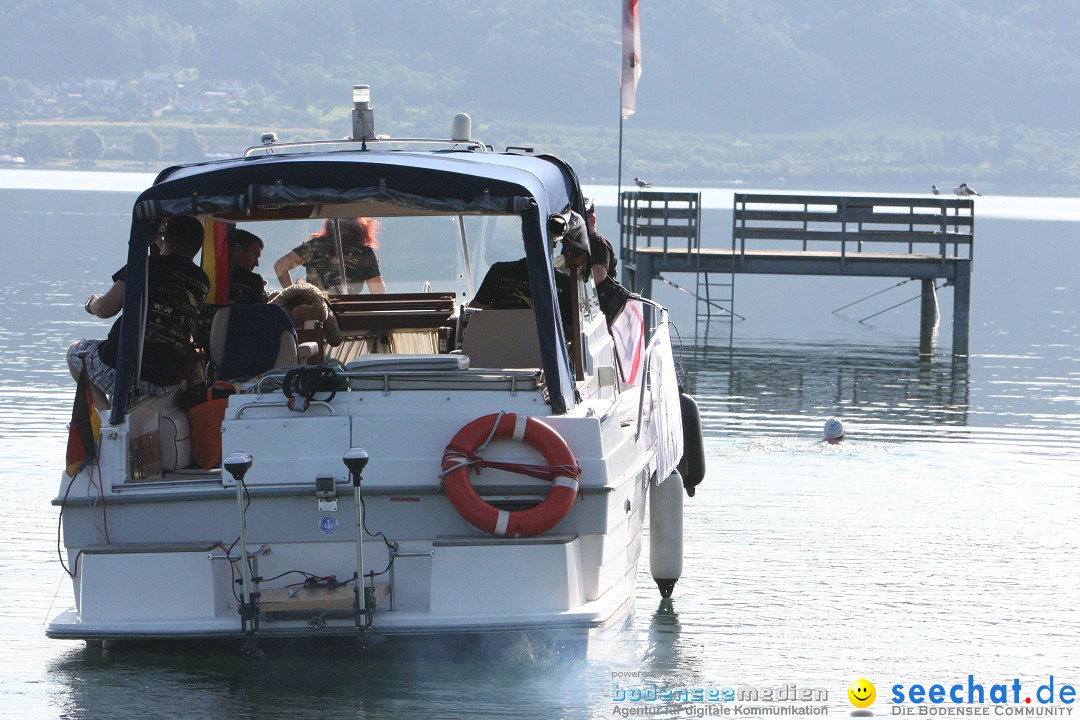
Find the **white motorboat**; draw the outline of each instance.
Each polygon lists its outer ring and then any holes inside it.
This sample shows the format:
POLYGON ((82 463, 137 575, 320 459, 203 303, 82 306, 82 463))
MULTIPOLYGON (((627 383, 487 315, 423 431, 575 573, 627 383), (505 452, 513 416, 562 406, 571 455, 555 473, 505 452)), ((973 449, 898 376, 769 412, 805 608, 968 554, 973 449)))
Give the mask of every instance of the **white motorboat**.
MULTIPOLYGON (((667 595, 681 570, 682 416, 664 311, 632 300, 612 328, 601 311, 591 274, 566 256, 583 196, 573 169, 559 159, 521 148, 500 152, 470 137, 468 116, 456 117, 452 137, 438 145, 375 137, 363 88, 355 105, 353 140, 257 146, 239 158, 167 168, 135 202, 127 262, 129 279, 142 273, 158 223, 175 215, 196 215, 212 240, 233 226, 252 231, 273 247, 291 248, 328 219, 371 217, 381 222, 379 259, 388 294, 332 294, 329 303, 343 342, 331 346, 321 323, 309 322, 265 373, 234 381, 209 467, 195 467, 201 436, 190 431, 197 408, 184 409, 180 390, 163 397, 139 392, 140 313, 124 310, 113 408, 103 415, 94 459, 72 476, 64 473, 54 505, 61 507, 64 562, 72 580, 76 605, 50 621, 49 637, 86 640, 229 639, 254 647, 260 639, 361 640, 514 633, 582 639, 625 623, 633 607, 646 501, 652 491, 653 572, 667 595), (533 310, 467 308, 489 264, 526 256, 533 310), (561 317, 556 272, 570 277, 561 317)), ((141 308, 147 289, 129 281, 123 307, 141 308)), ((690 470, 700 482, 701 462, 690 470)))

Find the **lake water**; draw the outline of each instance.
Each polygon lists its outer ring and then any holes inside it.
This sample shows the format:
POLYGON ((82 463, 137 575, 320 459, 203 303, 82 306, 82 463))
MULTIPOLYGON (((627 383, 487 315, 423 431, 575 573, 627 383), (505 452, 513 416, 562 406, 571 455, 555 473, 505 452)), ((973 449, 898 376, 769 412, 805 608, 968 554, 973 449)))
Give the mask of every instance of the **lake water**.
MULTIPOLYGON (((1076 516, 1080 510, 1080 203, 1075 199, 978 198, 970 358, 954 360, 949 354, 951 289, 941 290, 941 348, 931 357, 918 352, 918 302, 910 302, 861 324, 861 319, 919 293, 910 282, 835 314, 832 310, 895 284, 892 280, 771 277, 738 278, 734 345, 692 343, 692 300, 669 286, 658 287, 686 342, 681 359, 693 378, 705 425, 709 472, 696 497, 686 501, 685 570, 670 604, 661 603, 643 557, 635 617, 622 633, 593 642, 587 658, 564 658, 519 647, 497 661, 439 655, 373 660, 347 654, 274 654, 264 669, 229 653, 111 652, 44 638, 46 619, 71 603, 70 586, 57 560, 57 511, 49 504, 58 489, 73 388, 62 352, 76 336, 102 336, 108 326, 85 315, 81 304, 124 260, 133 186, 146 176, 0 174, 0 223, 6 258, 1 272, 0 447, 1 524, 7 538, 0 548, 0 718, 598 718, 646 708, 659 717, 698 717, 746 703, 695 701, 676 706, 617 698, 643 689, 781 687, 824 690, 828 699, 812 703, 748 703, 766 709, 809 704, 837 717, 850 714, 846 688, 861 676, 877 685, 876 715, 888 715, 891 685, 966 683, 969 675, 986 687, 1018 678, 1027 693, 1054 677, 1055 687, 1080 682, 1076 516), (838 446, 819 444, 822 422, 833 414, 844 418, 850 437, 838 446)), ((721 198, 710 204, 702 221, 706 242, 727 243, 731 217, 721 198)), ((692 289, 691 276, 671 279, 692 289)))

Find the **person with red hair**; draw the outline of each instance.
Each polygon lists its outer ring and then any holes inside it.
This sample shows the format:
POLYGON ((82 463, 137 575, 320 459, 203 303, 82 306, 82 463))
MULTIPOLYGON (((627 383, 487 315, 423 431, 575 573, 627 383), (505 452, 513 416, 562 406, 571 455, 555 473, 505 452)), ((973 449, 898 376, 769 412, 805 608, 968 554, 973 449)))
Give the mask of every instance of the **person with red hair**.
POLYGON ((355 218, 328 218, 324 221, 322 229, 299 246, 278 259, 274 264, 274 269, 283 289, 293 284, 291 273, 293 269, 304 266, 308 282, 331 294, 359 294, 366 285, 370 293, 385 293, 386 289, 380 273, 379 262, 375 252, 378 247, 377 234, 379 223, 373 218, 359 217, 355 218))

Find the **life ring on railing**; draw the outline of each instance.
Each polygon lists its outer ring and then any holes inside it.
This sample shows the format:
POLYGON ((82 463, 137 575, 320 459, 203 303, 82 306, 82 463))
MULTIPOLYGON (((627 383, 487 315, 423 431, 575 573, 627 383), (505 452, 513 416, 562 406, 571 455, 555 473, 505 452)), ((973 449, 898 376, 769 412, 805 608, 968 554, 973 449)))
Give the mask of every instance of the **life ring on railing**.
POLYGON ((536 418, 508 413, 494 413, 477 418, 460 429, 445 449, 442 461, 443 487, 452 505, 464 519, 477 528, 494 535, 509 537, 529 537, 545 532, 559 523, 569 512, 577 495, 581 470, 565 440, 550 426, 536 418), (543 502, 527 510, 509 511, 500 509, 483 500, 473 487, 469 472, 473 468, 491 467, 552 481, 552 486, 543 502), (497 439, 521 440, 540 452, 549 464, 545 466, 484 460, 479 454, 489 442, 497 439))

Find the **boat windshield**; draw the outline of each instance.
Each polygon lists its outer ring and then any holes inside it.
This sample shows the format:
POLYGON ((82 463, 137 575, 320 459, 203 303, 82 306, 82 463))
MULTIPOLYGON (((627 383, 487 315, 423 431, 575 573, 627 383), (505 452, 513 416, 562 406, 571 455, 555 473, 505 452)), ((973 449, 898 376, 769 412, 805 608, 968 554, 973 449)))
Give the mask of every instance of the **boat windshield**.
POLYGON ((519 259, 524 256, 520 215, 426 215, 408 217, 338 218, 238 223, 236 227, 254 234, 265 243, 256 271, 266 280, 268 291, 281 288, 283 275, 287 272, 289 282, 307 280, 331 294, 450 292, 465 302, 471 299, 488 269, 494 262, 519 259))

